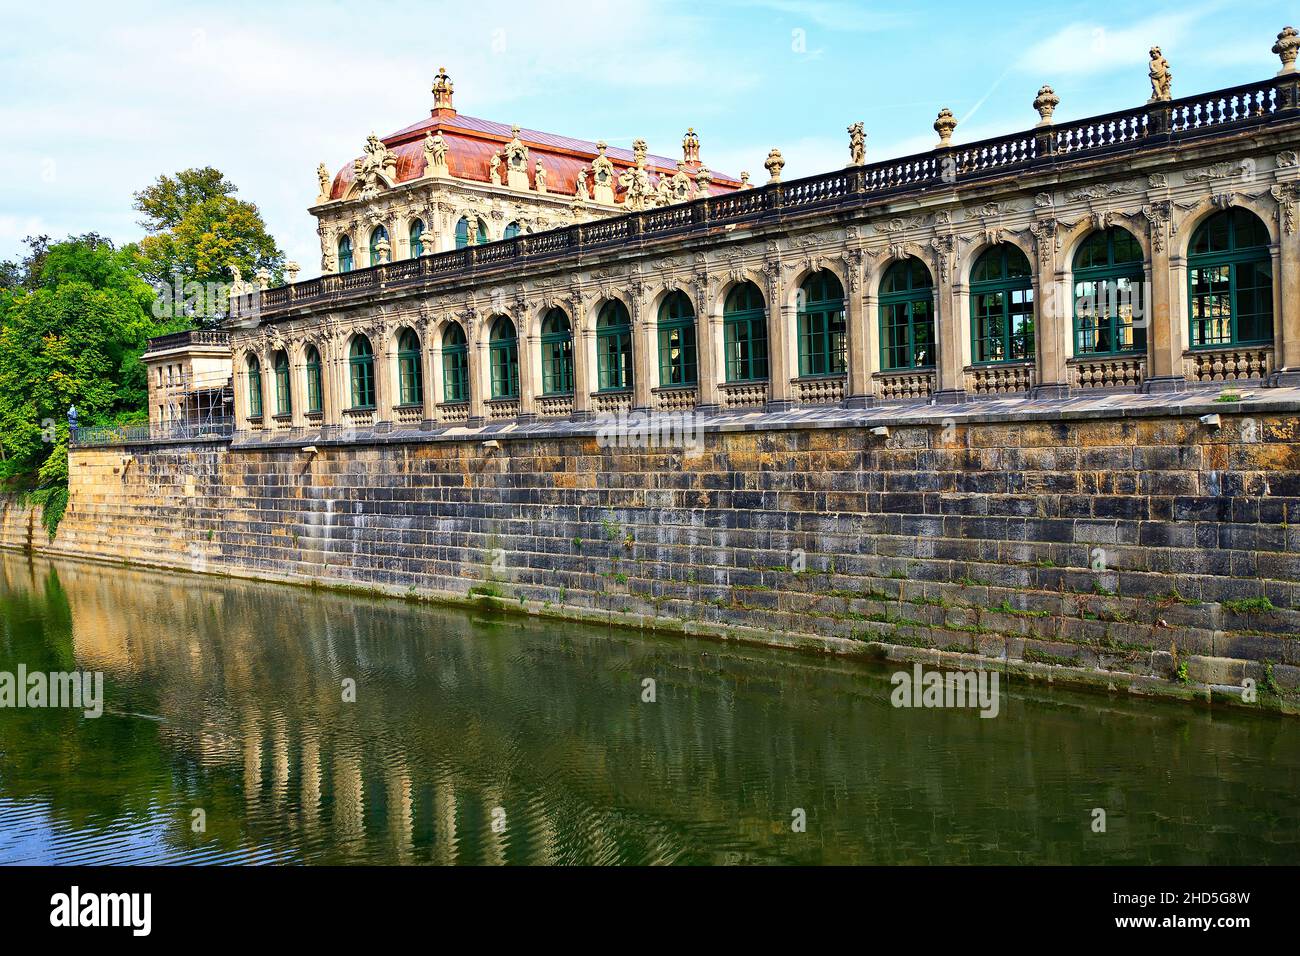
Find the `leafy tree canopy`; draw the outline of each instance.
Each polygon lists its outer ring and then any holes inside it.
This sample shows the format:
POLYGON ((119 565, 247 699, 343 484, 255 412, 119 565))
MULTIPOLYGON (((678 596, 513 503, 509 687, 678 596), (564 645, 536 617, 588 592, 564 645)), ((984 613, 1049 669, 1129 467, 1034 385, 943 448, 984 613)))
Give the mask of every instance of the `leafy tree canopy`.
POLYGON ((56 448, 63 461, 68 406, 76 404, 82 424, 115 421, 144 409, 146 398, 145 370, 139 358, 150 336, 173 330, 177 322, 160 323, 150 311, 156 293, 131 268, 130 257, 99 236, 91 234, 52 244, 42 237, 27 242, 33 253, 22 268, 24 282, 0 290, 0 478, 41 473, 42 481, 59 479, 59 465, 48 462, 56 448))
MULTIPOLYGON (((174 176, 161 175, 156 182, 135 194, 135 208, 146 216, 140 224, 151 234, 127 248, 138 272, 157 289, 175 283, 227 283, 234 279, 233 265, 249 280, 262 268, 269 270, 275 283, 283 279, 284 255, 268 232, 256 204, 235 198, 236 188, 215 168, 183 170, 174 176)), ((196 318, 212 319, 214 308, 210 308, 196 318)))

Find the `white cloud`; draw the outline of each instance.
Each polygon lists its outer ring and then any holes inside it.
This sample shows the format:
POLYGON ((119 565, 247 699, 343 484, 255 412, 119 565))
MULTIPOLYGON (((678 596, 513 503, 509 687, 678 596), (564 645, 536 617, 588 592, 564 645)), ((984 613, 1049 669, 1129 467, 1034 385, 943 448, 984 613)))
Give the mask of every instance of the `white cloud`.
POLYGON ((1150 46, 1159 45, 1168 56, 1189 33, 1193 25, 1207 15, 1208 10, 1187 10, 1179 13, 1149 17, 1115 29, 1097 21, 1071 23, 1027 50, 1016 65, 1022 70, 1047 79, 1063 75, 1100 73, 1147 64, 1150 46))

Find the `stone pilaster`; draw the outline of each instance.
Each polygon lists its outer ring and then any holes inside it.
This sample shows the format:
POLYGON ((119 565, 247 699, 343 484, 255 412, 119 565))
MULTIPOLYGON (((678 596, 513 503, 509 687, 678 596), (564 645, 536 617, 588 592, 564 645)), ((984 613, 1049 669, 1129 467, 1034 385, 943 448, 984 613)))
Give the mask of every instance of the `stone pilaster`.
POLYGON ((769 362, 769 394, 767 408, 771 411, 783 411, 793 406, 791 380, 797 373, 797 307, 793 304, 788 305, 783 301, 784 289, 780 261, 770 260, 766 265, 767 281, 766 296, 768 312, 769 362))
POLYGON ((1276 384, 1300 387, 1300 180, 1276 184, 1271 191, 1278 203, 1279 248, 1274 261, 1275 273, 1278 277, 1275 290, 1275 314, 1278 318, 1275 331, 1275 365, 1277 369, 1276 384))
POLYGON ((1186 346, 1187 314, 1185 304, 1186 263, 1182 256, 1171 256, 1170 219, 1170 202, 1150 203, 1142 208, 1148 222, 1151 254, 1151 281, 1146 305, 1148 316, 1148 372, 1142 388, 1148 392, 1180 392, 1186 388, 1182 356, 1186 346))

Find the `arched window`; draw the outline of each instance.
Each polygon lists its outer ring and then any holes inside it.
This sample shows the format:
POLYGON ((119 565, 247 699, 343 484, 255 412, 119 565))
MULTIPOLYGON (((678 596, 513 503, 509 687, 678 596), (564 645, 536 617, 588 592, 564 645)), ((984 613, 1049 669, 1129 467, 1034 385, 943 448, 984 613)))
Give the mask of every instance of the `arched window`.
POLYGON ((292 411, 292 404, 290 382, 290 369, 287 355, 283 350, 276 353, 273 360, 275 384, 276 404, 276 414, 281 415, 289 415, 292 411))
POLYGON ((626 307, 620 300, 609 300, 600 310, 597 322, 598 391, 611 391, 631 389, 633 380, 632 363, 632 333, 630 317, 626 307))
POLYGON ((412 329, 406 329, 399 335, 398 344, 399 405, 423 405, 423 394, 420 341, 412 329))
POLYGON ((684 292, 678 290, 669 294, 660 306, 658 317, 658 335, 660 374, 659 384, 664 387, 696 385, 698 381, 696 318, 690 299, 684 292))
POLYGON ((799 376, 837 375, 845 373, 847 336, 842 286, 834 274, 825 269, 806 277, 800 288, 800 307, 798 311, 799 376))
POLYGON ((519 235, 521 231, 519 223, 516 221, 512 221, 504 228, 503 238, 508 239, 513 238, 519 235))
POLYGON ((369 248, 370 256, 370 265, 375 265, 388 261, 391 257, 391 249, 389 237, 386 228, 380 224, 371 232, 369 248))
POLYGON ((355 409, 370 409, 376 406, 373 347, 366 337, 358 335, 353 339, 349 353, 351 405, 355 409))
POLYGON ((972 318, 973 362, 984 363, 1029 361, 1035 358, 1034 329, 1034 307, 1031 269, 1028 259, 1019 248, 1009 243, 1001 243, 985 251, 977 261, 972 272, 970 291, 972 318))
POLYGON ((519 394, 519 373, 517 336, 514 324, 507 316, 500 316, 493 322, 489 338, 491 385, 491 398, 516 398, 519 394))
POLYGON ((308 345, 305 352, 307 401, 306 412, 311 413, 321 413, 323 409, 323 396, 321 358, 318 350, 314 346, 308 345))
POLYGON ((926 265, 918 258, 910 256, 892 263, 882 278, 879 297, 882 369, 933 368, 936 364, 933 286, 932 276, 926 265))
POLYGON ((1098 355, 1146 351, 1143 251, 1135 237, 1125 229, 1113 226, 1092 233, 1081 243, 1073 259, 1075 355, 1098 355))
POLYGON ((256 356, 249 355, 247 360, 248 400, 248 413, 250 418, 260 418, 263 414, 263 401, 260 363, 256 356))
POLYGON ((727 382, 765 380, 768 376, 767 307, 762 293, 753 282, 742 282, 729 291, 724 304, 725 377, 727 382))
POLYGON ((557 307, 549 310, 543 319, 541 327, 542 387, 543 394, 569 394, 573 392, 573 340, 570 320, 563 310, 557 307))
POLYGON ((415 219, 410 226, 409 236, 410 258, 420 258, 424 253, 424 246, 422 238, 424 230, 424 225, 421 219, 415 219))
POLYGON ((449 403, 465 402, 469 400, 468 370, 468 354, 466 337, 460 325, 452 322, 445 328, 442 339, 443 387, 443 401, 449 403))
POLYGON ((352 271, 353 267, 353 252, 350 237, 345 235, 340 238, 338 242, 338 266, 340 274, 352 271))
POLYGON ((488 242, 488 228, 485 220, 481 218, 477 220, 477 244, 483 244, 488 242))
POLYGON ((1273 280, 1268 231, 1263 222, 1248 210, 1236 207, 1211 215, 1194 231, 1188 255, 1191 346, 1195 348, 1244 344, 1261 344, 1273 341, 1273 280))

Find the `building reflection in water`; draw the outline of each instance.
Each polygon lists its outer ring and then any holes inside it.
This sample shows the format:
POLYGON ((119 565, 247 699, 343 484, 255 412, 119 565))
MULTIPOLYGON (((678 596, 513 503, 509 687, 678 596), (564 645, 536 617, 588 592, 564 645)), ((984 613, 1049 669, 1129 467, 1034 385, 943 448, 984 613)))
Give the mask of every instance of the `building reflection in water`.
POLYGON ((326 863, 993 862, 1298 862, 1300 745, 1287 722, 1199 712, 1179 706, 1013 689, 996 721, 967 712, 894 710, 888 704, 888 670, 864 663, 477 613, 250 582, 161 573, 0 554, 1 668, 104 670, 107 714, 97 722, 61 711, 0 711, 0 800, 13 807, 40 807, 54 822, 36 850, 0 808, 0 859, 305 861, 326 863), (1086 839, 1088 809, 1106 806, 1111 828, 1106 841, 1086 839), (657 703, 639 699, 644 677, 657 680, 657 703), (792 809, 807 810, 807 833, 791 832, 792 809), (206 812, 207 832, 191 832, 191 811, 206 812), (343 701, 343 680, 356 680, 356 703, 343 701))

